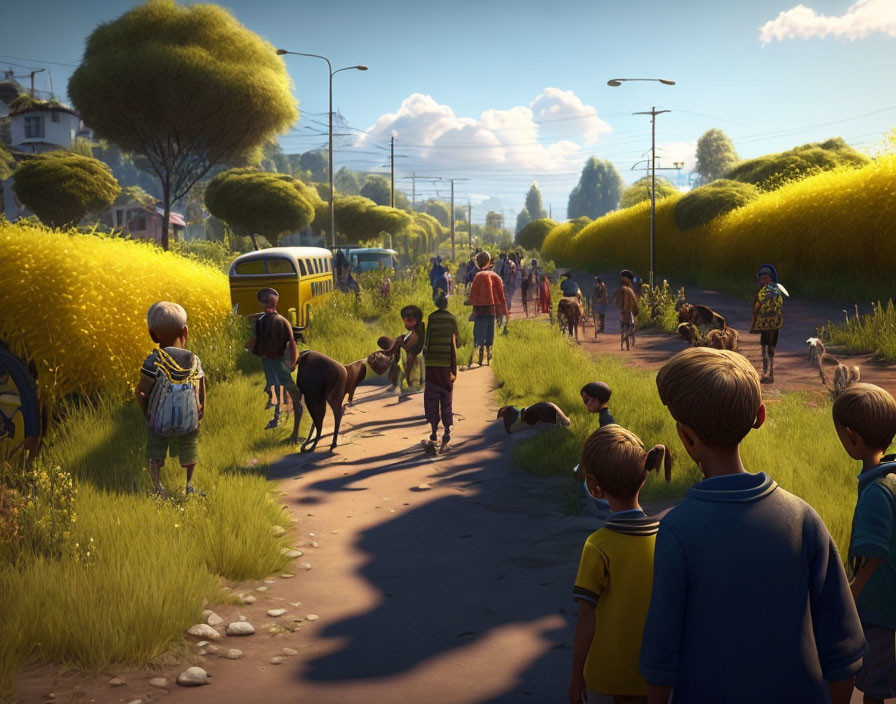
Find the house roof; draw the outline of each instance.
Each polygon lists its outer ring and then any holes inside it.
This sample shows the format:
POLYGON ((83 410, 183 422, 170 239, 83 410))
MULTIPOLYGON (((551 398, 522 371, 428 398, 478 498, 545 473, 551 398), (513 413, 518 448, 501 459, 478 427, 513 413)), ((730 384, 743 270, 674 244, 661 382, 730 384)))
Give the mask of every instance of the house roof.
MULTIPOLYGON (((169 224, 180 227, 186 227, 186 223, 182 215, 173 211, 169 213, 169 224)), ((146 208, 160 217, 164 217, 164 209, 159 206, 153 206, 146 208)))

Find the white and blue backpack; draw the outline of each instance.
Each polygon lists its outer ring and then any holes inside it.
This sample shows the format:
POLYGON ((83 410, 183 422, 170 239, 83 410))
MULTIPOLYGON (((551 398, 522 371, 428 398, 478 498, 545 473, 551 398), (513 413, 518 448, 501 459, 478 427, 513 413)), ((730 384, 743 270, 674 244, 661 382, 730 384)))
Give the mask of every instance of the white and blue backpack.
POLYGON ((157 378, 150 396, 147 415, 149 427, 157 434, 163 436, 180 436, 187 435, 197 430, 199 425, 199 381, 201 377, 199 359, 193 354, 191 367, 187 369, 181 367, 164 349, 158 348, 156 352, 157 358, 154 363, 157 370, 157 378))

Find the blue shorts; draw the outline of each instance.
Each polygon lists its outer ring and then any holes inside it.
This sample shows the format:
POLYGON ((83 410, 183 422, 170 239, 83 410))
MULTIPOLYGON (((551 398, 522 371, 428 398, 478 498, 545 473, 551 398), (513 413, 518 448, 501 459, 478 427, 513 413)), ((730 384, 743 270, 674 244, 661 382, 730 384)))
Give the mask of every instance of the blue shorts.
POLYGON ((275 386, 282 386, 293 392, 297 392, 298 390, 289 368, 282 359, 275 359, 262 357, 262 365, 264 370, 266 382, 266 387, 275 386))
POLYGON ((857 674, 855 686, 867 696, 882 699, 888 699, 896 697, 896 632, 892 629, 861 622, 868 647, 868 651, 864 657, 862 667, 857 674))

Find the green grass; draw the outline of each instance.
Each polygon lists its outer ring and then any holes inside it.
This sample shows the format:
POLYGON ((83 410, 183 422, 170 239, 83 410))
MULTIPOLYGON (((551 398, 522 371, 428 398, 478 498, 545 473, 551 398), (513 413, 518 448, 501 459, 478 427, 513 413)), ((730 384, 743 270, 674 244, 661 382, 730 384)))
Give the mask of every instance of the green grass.
POLYGON ((872 304, 871 314, 859 314, 857 306, 853 315, 846 311, 844 322, 829 322, 825 327, 825 342, 831 345, 842 346, 850 353, 873 353, 877 358, 887 361, 896 361, 896 307, 892 298, 884 305, 879 301, 872 304))
MULTIPOLYGON (((598 419, 585 411, 578 390, 588 381, 603 380, 615 390, 609 407, 618 422, 635 432, 648 447, 658 442, 669 446, 675 458, 672 482, 667 484, 658 476, 650 477, 642 493, 643 500, 680 498, 691 485, 703 477, 681 447, 672 418, 658 398, 654 372, 636 369, 617 359, 590 359, 581 349, 541 323, 514 320, 505 343, 498 348, 494 361, 495 373, 503 385, 499 393, 501 404, 523 405, 544 399, 556 402, 573 421, 569 429, 551 427, 516 446, 515 456, 522 468, 537 474, 567 475, 578 462, 584 440, 598 427, 598 419)), ((743 461, 750 472, 766 471, 779 485, 806 500, 822 517, 834 538, 841 553, 845 557, 856 494, 858 465, 846 456, 834 431, 829 403, 807 394, 788 393, 767 401, 768 417, 764 427, 750 432, 741 447, 743 461)))

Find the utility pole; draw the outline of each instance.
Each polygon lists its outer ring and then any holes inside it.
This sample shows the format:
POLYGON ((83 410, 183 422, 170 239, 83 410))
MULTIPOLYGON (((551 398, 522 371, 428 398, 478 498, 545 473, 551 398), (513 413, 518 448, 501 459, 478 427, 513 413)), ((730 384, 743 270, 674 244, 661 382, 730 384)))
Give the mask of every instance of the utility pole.
POLYGON ((394 183, 395 175, 395 167, 394 162, 395 158, 394 153, 394 147, 395 139, 392 135, 390 142, 391 186, 390 184, 391 207, 395 208, 395 187, 394 183))
POLYGON ((549 201, 549 218, 552 219, 552 205, 549 201))
POLYGON ((450 224, 451 234, 452 256, 452 261, 456 260, 455 243, 455 228, 454 183, 454 179, 451 179, 451 211, 450 224))
POLYGON ((669 112, 669 110, 663 110, 657 111, 654 105, 651 111, 634 113, 636 115, 651 115, 652 138, 651 155, 651 205, 649 227, 649 286, 654 287, 654 277, 655 231, 655 184, 656 174, 655 133, 656 115, 669 112))
POLYGON ((468 201, 468 244, 471 254, 473 249, 472 242, 472 206, 470 201, 468 201))
POLYGON ((30 76, 30 98, 34 99, 35 88, 34 83, 34 77, 36 73, 42 72, 46 70, 45 68, 41 68, 30 71, 30 76))
POLYGON ((416 188, 416 172, 412 172, 412 210, 416 211, 416 204, 415 200, 416 188))

